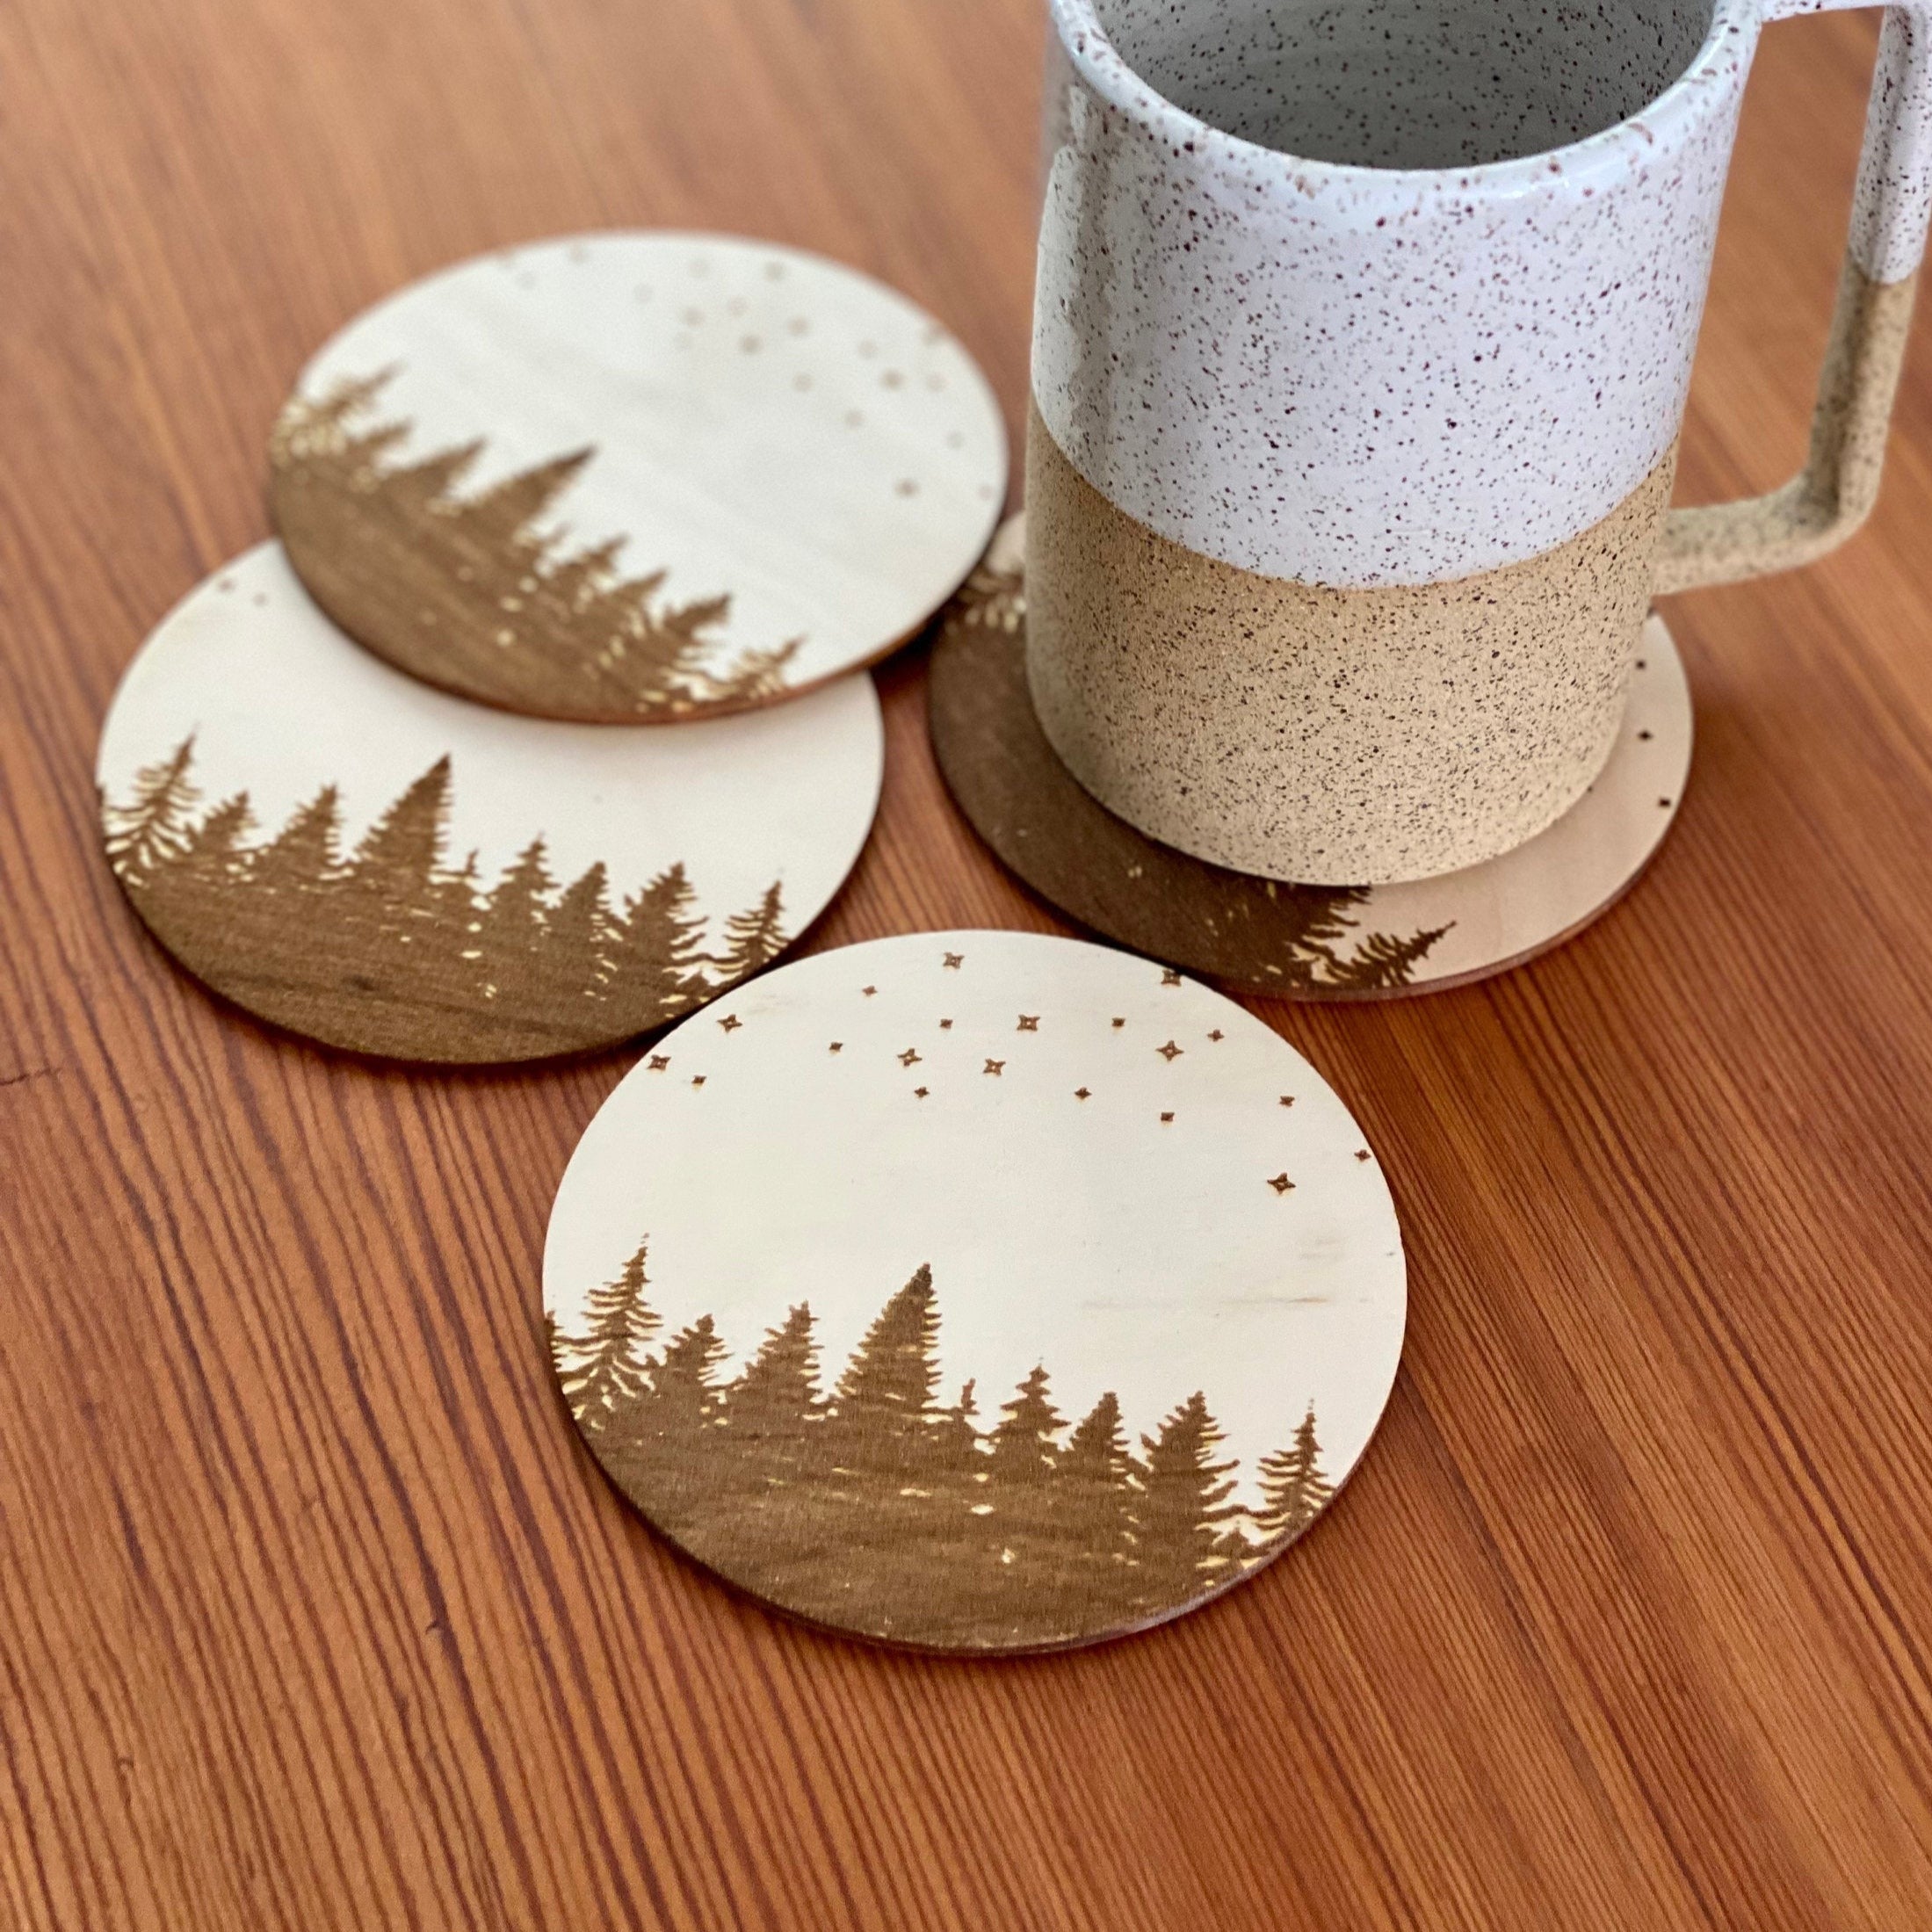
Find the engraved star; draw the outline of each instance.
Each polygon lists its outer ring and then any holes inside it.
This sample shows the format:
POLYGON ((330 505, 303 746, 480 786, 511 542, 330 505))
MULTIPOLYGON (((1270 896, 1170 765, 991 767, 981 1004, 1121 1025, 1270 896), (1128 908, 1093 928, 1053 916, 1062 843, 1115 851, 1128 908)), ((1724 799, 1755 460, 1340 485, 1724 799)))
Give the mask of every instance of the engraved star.
POLYGON ((718 1022, 721 1030, 727 1033, 739 1029, 742 1024, 736 1015, 727 1015, 718 1022))
POLYGON ((1111 1021, 1111 1025, 1114 1030, 1119 1030, 1124 1028, 1126 1023, 1125 1017, 1116 1017, 1111 1021))
POLYGON ((869 997, 875 995, 877 991, 876 986, 867 985, 862 988, 862 992, 865 996, 869 997))
POLYGON ((705 1083, 706 1076, 700 1075, 693 1077, 691 1084, 695 1088, 701 1088, 705 1083))
POLYGON ((652 1054, 648 1061, 648 1071, 664 1071, 669 1064, 669 1056, 662 1054, 652 1054))
POLYGON ((1161 983, 1164 986, 1179 986, 1182 982, 1182 974, 1178 970, 1171 968, 1163 969, 1161 983))
POLYGON ((1090 1096, 1090 1090, 1082 1087, 1075 1090, 1075 1098, 1083 1101, 1090 1096))
POLYGON ((1289 1095, 1282 1095, 1279 1100, 1279 1104, 1285 1108, 1292 1107, 1295 1103, 1295 1096, 1289 1095))
POLYGON ((1019 1015, 1017 1031, 1026 1032, 1037 1032, 1038 1029, 1038 1016, 1019 1015))
POLYGON ((1295 1185, 1284 1171, 1279 1175, 1270 1179, 1267 1183, 1278 1196, 1284 1195, 1293 1189, 1295 1185))
POLYGON ((1003 1069, 1004 1060, 988 1058, 983 1067, 985 1074, 996 1076, 1001 1075, 1003 1069))
POLYGON ((1211 1031, 1207 1037, 1212 1043, 1219 1043, 1226 1037, 1221 1030, 1217 1029, 1211 1031))
POLYGON ((943 956, 943 968, 957 970, 963 966, 963 954, 947 952, 943 956))
POLYGON ((835 1041, 829 1044, 829 1051, 835 1054, 842 1051, 843 1042, 835 1041))
POLYGON ((922 1099, 929 1096, 929 1089, 923 1085, 914 1089, 915 1096, 922 1099))
POLYGON ((1181 1056, 1184 1050, 1181 1049, 1175 1041, 1171 1039, 1155 1051, 1171 1064, 1173 1059, 1181 1056))
POLYGON ((1361 1162, 1367 1162, 1371 1157, 1370 1152, 1365 1148, 1356 1151, 1355 1158, 1361 1162))
POLYGON ((898 1056, 900 1065, 908 1067, 919 1062, 921 1058, 915 1049, 909 1047, 898 1056))
POLYGON ((938 1024, 941 1030, 951 1030, 953 1025, 953 1020, 950 1018, 941 1018, 938 1024))

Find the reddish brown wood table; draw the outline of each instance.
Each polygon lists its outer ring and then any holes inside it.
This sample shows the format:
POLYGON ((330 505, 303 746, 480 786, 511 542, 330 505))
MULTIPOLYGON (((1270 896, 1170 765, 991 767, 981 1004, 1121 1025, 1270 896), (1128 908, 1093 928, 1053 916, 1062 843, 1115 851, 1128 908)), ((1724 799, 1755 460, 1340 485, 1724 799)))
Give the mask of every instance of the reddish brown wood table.
MULTIPOLYGON (((90 767, 103 706, 144 630, 204 573, 264 535, 264 438, 301 357, 353 309, 434 264, 519 237, 619 222, 724 227, 819 248, 896 281, 959 329, 1019 420, 1027 351, 1039 21, 1028 0, 11 0, 0 11, 0 1926, 40 1928, 715 1928, 1923 1927, 1932 1873, 1932 358, 1913 358, 1884 506, 1856 545, 1806 575, 1682 600, 1669 611, 1696 688, 1701 742, 1683 816, 1646 883, 1573 946, 1490 985, 1364 1010, 1265 1009, 1350 1101, 1385 1159, 1407 1226, 1413 1307, 1405 1367, 1379 1439, 1343 1501, 1297 1553, 1223 1603, 1152 1636, 1059 1661, 976 1668, 884 1655, 806 1634, 732 1598, 660 1546, 597 1477, 550 1389, 537 1267, 546 1204, 572 1142, 629 1056, 488 1077, 415 1077, 316 1053, 217 1008, 146 941, 98 857, 90 767)), ((1866 15, 1774 28, 1752 87, 1685 448, 1686 498, 1769 487, 1797 464, 1844 226, 1873 34, 1866 15)), ((920 657, 886 669, 891 765, 873 845, 811 945, 943 924, 1055 925, 983 852, 944 797, 925 742, 920 657)))

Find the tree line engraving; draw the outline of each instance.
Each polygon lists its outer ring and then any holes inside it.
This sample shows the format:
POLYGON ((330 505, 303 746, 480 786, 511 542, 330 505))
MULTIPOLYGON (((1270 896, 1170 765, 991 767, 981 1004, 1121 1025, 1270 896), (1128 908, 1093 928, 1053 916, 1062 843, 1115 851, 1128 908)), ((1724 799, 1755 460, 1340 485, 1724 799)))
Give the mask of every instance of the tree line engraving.
POLYGON ((197 976, 257 1015, 329 1043, 385 1056, 444 1061, 515 1060, 608 1044, 662 1024, 770 962, 786 944, 781 890, 775 881, 756 904, 728 918, 714 951, 682 864, 615 903, 602 861, 564 886, 552 877, 545 839, 536 836, 493 881, 480 878, 474 852, 452 867, 447 853, 452 763, 439 757, 344 852, 338 787, 326 784, 269 836, 258 836, 246 790, 201 810, 192 736, 137 774, 125 800, 103 801, 106 850, 111 867, 157 937, 197 976))
POLYGON ((1046 1367, 1035 1368, 991 1419, 981 1419, 971 1381, 950 1406, 939 1400, 938 1306, 930 1267, 922 1266, 884 1307, 828 1392, 808 1306, 794 1306, 731 1381, 720 1374, 726 1345, 708 1314, 668 1337, 647 1298, 647 1246, 641 1242, 618 1276, 587 1295, 576 1328, 549 1332, 560 1386, 587 1442, 616 1484, 673 1540, 732 1581, 808 1619, 894 1641, 952 1650, 1036 1647, 1080 1642, 1161 1619, 1267 1561, 1305 1530, 1331 1497, 1311 1406, 1287 1445, 1256 1465, 1263 1501, 1253 1510, 1232 1502, 1236 1460, 1219 1455, 1225 1439, 1200 1392, 1177 1405, 1135 1449, 1111 1392, 1074 1425, 1055 1408, 1046 1367))
POLYGON ((619 568, 623 536, 575 551, 546 517, 554 500, 596 453, 591 447, 563 454, 466 496, 459 488, 487 445, 481 438, 404 463, 393 458, 415 425, 405 419, 366 423, 394 370, 339 383, 314 402, 297 397, 285 410, 271 439, 274 507, 279 531, 304 582, 338 624, 415 676, 481 699, 535 714, 594 720, 653 718, 756 704, 785 691, 787 668, 803 639, 718 663, 728 595, 676 605, 662 599, 664 570, 628 577, 619 568))

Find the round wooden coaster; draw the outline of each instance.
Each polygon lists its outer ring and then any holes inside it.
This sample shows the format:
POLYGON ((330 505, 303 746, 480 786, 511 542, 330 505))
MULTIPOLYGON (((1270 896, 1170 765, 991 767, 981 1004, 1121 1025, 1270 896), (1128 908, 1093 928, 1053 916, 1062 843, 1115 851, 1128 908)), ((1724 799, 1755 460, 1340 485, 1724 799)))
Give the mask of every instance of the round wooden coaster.
POLYGON ((847 678, 795 706, 672 733, 626 731, 519 718, 456 700, 400 674, 345 639, 313 604, 272 542, 252 550, 185 599, 148 640, 127 672, 105 724, 96 771, 109 862, 139 914, 168 951, 208 986, 261 1017, 336 1047, 424 1062, 508 1062, 610 1045, 674 1017, 767 963, 826 906, 866 839, 882 777, 882 720, 869 677, 847 678))
POLYGON ((1162 1622, 1212 1597, 1277 1555, 1326 1505, 1360 1458, 1393 1386, 1405 1322, 1405 1262, 1390 1191, 1349 1111, 1300 1056, 1242 1008, 1170 969, 1082 941, 978 930, 897 937, 813 956, 758 980, 674 1031, 613 1092, 576 1148, 556 1195, 543 1268, 554 1365, 579 1429, 608 1473, 660 1531, 731 1582, 778 1608, 834 1630, 924 1649, 999 1653, 1085 1644, 1162 1622))
POLYGON ((350 323, 307 367, 271 439, 271 509, 293 563, 321 605, 355 638, 410 674, 459 694, 532 715, 591 721, 654 721, 750 708, 790 696, 879 657, 917 632, 981 554, 1004 498, 1008 461, 1002 415, 978 366, 937 321, 901 295, 857 271, 797 250, 701 233, 611 233, 552 242, 471 260, 407 287, 350 323))
POLYGON ((1344 1000, 1395 996, 1456 986, 1507 970, 1559 944, 1610 908, 1637 879, 1672 825, 1690 771, 1693 713, 1682 666, 1664 621, 1653 614, 1644 633, 1623 727, 1607 765, 1584 799, 1547 830, 1501 858, 1432 879, 1359 888, 1286 885, 1223 869, 1158 843, 1107 811, 1067 771, 1037 722, 1026 682, 1022 517, 1003 525, 986 561, 944 612, 931 665, 930 726, 938 763, 957 803, 1000 858, 1036 892, 1084 925, 1138 950, 1248 989, 1303 999, 1344 1000))

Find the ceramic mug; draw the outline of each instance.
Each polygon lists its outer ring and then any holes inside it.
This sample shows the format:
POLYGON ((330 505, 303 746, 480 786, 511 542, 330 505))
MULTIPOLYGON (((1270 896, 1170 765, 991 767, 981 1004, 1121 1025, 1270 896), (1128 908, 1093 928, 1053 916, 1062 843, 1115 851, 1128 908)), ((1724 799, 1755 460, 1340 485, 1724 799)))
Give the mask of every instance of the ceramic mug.
POLYGON ((1610 752, 1650 596, 1805 563, 1845 538, 1873 501, 1932 193, 1927 5, 1887 11, 1844 271, 1805 474, 1775 496, 1719 507, 1668 510, 1675 452, 1740 104, 1761 26, 1809 0, 1052 0, 1058 47, 1050 79, 1027 477, 1028 669, 1040 723, 1072 772, 1118 816, 1182 851, 1263 876, 1338 885, 1411 879, 1481 862, 1530 838, 1580 798, 1610 752))

